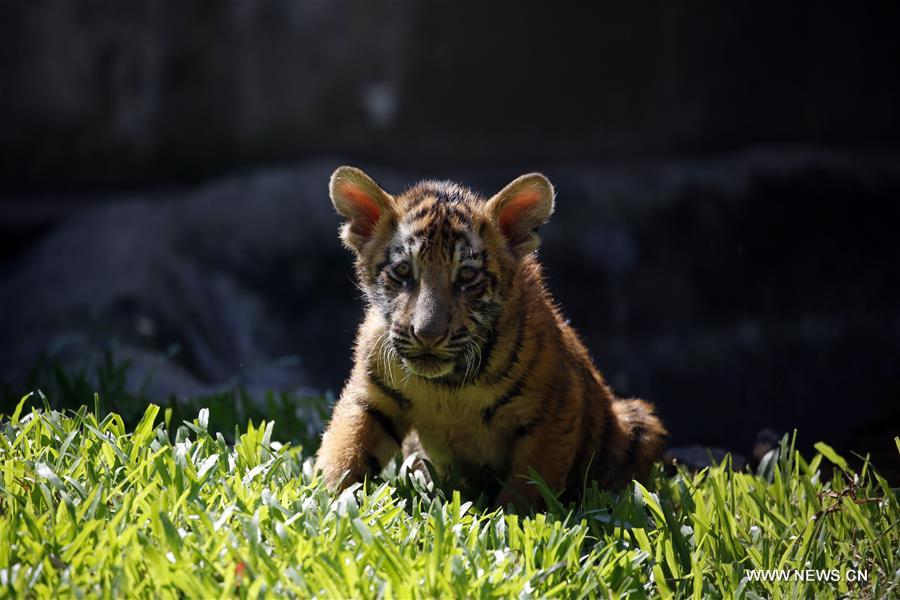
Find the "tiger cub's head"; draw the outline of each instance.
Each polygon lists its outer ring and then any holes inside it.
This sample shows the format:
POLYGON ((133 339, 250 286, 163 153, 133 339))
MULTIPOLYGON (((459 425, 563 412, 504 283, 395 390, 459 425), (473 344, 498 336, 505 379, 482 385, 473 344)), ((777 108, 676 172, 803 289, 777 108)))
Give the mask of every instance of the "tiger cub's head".
POLYGON ((452 182, 424 181, 396 196, 387 193, 361 170, 346 166, 336 169, 330 180, 330 196, 337 211, 347 219, 341 230, 341 239, 356 255, 357 276, 370 304, 378 309, 388 326, 381 342, 387 352, 395 355, 409 372, 429 379, 444 378, 461 384, 478 373, 483 345, 492 336, 521 260, 538 247, 537 228, 546 222, 554 209, 554 191, 549 181, 537 172, 517 178, 489 200, 452 182))

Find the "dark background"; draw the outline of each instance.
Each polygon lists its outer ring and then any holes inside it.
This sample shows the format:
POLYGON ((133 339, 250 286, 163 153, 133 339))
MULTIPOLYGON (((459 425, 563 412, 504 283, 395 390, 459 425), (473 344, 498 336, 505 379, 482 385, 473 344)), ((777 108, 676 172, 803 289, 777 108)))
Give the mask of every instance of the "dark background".
POLYGON ((883 470, 898 468, 892 438, 900 432, 900 141, 897 10, 895 6, 632 3, 589 13, 529 3, 403 2, 31 2, 0 5, 0 374, 10 399, 25 391, 39 356, 52 356, 68 369, 90 372, 108 351, 132 364, 127 384, 154 398, 203 394, 240 384, 252 392, 272 388, 338 391, 349 368, 354 329, 362 310, 326 191, 327 175, 341 163, 361 165, 393 192, 424 176, 455 178, 490 194, 522 171, 543 170, 558 187, 558 210, 544 233, 543 257, 552 289, 619 394, 644 396, 658 404, 676 445, 711 444, 748 454, 760 429, 797 430, 804 445, 823 438, 842 451, 872 452, 883 470))

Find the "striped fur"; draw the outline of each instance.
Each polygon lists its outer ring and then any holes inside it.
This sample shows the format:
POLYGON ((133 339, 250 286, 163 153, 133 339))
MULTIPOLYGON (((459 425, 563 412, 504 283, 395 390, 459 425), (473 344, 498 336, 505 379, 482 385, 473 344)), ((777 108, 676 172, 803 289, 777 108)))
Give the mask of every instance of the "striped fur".
POLYGON ((336 208, 346 219, 341 238, 356 254, 357 277, 369 303, 357 337, 354 368, 338 402, 316 461, 331 489, 342 488, 380 469, 399 450, 420 447, 439 471, 469 471, 473 481, 489 472, 502 483, 496 502, 536 503, 538 494, 523 476, 533 467, 552 487, 576 494, 588 478, 614 488, 646 475, 652 463, 660 457, 666 432, 646 401, 616 399, 573 329, 565 321, 545 285, 536 255, 537 229, 553 212, 554 196, 550 183, 539 173, 520 177, 488 201, 462 186, 447 182, 424 181, 393 198, 358 169, 343 166, 332 175, 331 194, 336 208))

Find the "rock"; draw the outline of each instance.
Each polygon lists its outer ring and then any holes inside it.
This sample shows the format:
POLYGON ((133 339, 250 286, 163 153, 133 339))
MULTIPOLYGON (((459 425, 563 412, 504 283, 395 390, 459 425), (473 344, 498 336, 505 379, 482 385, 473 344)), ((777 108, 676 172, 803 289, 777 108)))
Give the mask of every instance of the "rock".
POLYGON ((742 470, 747 463, 743 455, 731 452, 719 447, 708 447, 697 445, 674 447, 667 450, 664 457, 664 462, 678 464, 685 466, 691 470, 699 470, 720 464, 730 454, 733 468, 736 472, 742 470))
POLYGON ((757 435, 753 448, 751 456, 755 464, 759 464, 767 453, 777 447, 782 437, 770 429, 762 429, 757 435))

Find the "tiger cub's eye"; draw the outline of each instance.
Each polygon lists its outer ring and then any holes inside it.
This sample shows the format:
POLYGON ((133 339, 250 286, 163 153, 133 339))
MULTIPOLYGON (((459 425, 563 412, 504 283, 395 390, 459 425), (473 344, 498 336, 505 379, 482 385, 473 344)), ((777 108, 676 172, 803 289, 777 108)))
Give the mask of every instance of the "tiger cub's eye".
POLYGON ((396 276, 403 279, 408 278, 411 274, 411 267, 409 263, 404 261, 397 264, 393 266, 393 271, 396 276))
POLYGON ((457 278, 458 282, 465 284, 470 282, 474 280, 477 274, 477 270, 475 268, 468 266, 464 266, 460 268, 457 274, 457 278))

